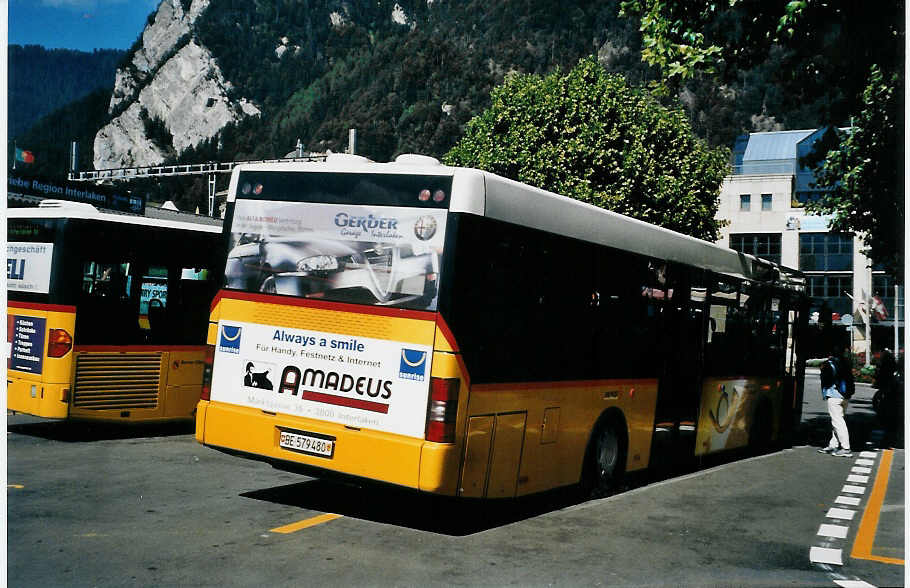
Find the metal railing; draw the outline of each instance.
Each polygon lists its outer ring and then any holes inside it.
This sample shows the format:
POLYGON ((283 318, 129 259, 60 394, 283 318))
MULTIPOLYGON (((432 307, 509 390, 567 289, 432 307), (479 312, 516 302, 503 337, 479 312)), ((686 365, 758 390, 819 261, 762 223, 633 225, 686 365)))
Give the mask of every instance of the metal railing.
POLYGON ((322 161, 326 160, 326 155, 310 155, 301 157, 223 162, 212 162, 196 164, 184 164, 118 168, 75 172, 70 172, 67 178, 71 181, 129 180, 150 177, 159 177, 225 173, 229 173, 240 164, 292 162, 307 162, 322 161))

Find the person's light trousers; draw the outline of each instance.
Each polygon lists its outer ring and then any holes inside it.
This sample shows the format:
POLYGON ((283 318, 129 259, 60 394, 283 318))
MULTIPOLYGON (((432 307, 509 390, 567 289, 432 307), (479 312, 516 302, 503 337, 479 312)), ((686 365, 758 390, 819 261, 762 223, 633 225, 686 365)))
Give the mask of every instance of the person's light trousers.
POLYGON ((839 446, 844 449, 851 449, 848 431, 844 416, 848 403, 846 399, 829 397, 826 401, 829 415, 830 415, 832 427, 832 436, 827 447, 835 449, 839 446))

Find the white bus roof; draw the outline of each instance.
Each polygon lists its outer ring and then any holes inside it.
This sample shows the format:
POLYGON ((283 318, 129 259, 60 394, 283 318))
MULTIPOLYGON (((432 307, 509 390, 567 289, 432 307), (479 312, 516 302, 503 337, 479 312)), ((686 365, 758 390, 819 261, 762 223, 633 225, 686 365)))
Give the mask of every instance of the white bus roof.
POLYGON ((152 218, 141 216, 100 211, 91 204, 60 200, 43 200, 38 207, 12 208, 6 210, 8 218, 76 219, 82 219, 159 228, 166 228, 213 233, 221 233, 222 227, 217 224, 212 224, 152 218))
POLYGON ((453 184, 449 211, 469 213, 620 249, 664 260, 696 265, 722 274, 766 280, 772 268, 780 268, 780 277, 785 284, 798 285, 798 272, 725 247, 663 228, 582 202, 477 169, 444 166, 432 158, 409 154, 399 156, 394 163, 377 163, 358 156, 332 154, 323 162, 299 162, 238 165, 233 171, 228 199, 235 200, 238 174, 247 171, 346 173, 364 173, 453 176, 453 184))

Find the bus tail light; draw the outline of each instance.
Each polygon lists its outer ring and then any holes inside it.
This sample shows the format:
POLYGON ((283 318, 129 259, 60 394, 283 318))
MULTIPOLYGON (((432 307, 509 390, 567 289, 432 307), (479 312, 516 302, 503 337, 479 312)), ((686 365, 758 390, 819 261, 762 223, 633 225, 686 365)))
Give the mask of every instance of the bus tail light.
POLYGON ((211 394, 211 388, 215 347, 212 345, 207 345, 204 358, 203 377, 200 400, 204 400, 209 401, 211 394))
POLYGON ((72 348, 73 341, 71 335, 63 329, 53 328, 49 330, 47 352, 48 357, 53 358, 60 358, 66 355, 72 348))
POLYGON ((453 443, 455 439, 455 425, 458 401, 459 379, 431 378, 431 396, 428 411, 426 440, 441 443, 453 443))

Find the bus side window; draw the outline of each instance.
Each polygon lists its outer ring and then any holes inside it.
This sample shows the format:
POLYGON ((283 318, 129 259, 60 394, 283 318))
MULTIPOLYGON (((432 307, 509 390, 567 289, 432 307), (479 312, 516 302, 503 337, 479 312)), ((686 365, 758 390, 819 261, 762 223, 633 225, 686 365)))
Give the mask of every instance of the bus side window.
POLYGON ((603 247, 598 253, 597 264, 596 287, 600 302, 595 313, 594 349, 596 376, 601 377, 633 377, 656 376, 659 362, 653 352, 657 339, 660 310, 663 300, 663 291, 654 292, 649 274, 649 263, 646 258, 629 253, 603 247))
POLYGON ((168 292, 168 268, 159 266, 149 266, 143 274, 141 285, 139 315, 147 317, 149 331, 149 338, 151 342, 163 342, 168 328, 167 322, 168 292))
POLYGON ((208 309, 214 294, 212 282, 208 279, 209 271, 205 269, 183 269, 179 286, 179 305, 172 307, 169 313, 173 318, 171 322, 172 325, 179 325, 180 334, 174 333, 184 343, 190 343, 204 339, 208 326, 208 309), (177 317, 175 313, 180 313, 177 317))
POLYGON ((114 263, 84 262, 82 292, 95 296, 121 298, 128 296, 128 289, 129 283, 127 275, 129 271, 129 263, 114 263))
POLYGON ((738 375, 744 351, 743 342, 744 337, 741 332, 739 314, 737 309, 738 299, 737 284, 718 280, 712 285, 708 318, 706 322, 705 376, 727 376, 738 375))
POLYGON ((83 263, 82 291, 77 313, 76 338, 83 344, 113 343, 118 344, 133 344, 143 342, 144 338, 139 323, 137 287, 139 282, 133 274, 134 264, 127 262, 110 262, 88 261, 83 263))

